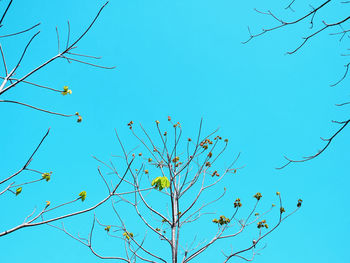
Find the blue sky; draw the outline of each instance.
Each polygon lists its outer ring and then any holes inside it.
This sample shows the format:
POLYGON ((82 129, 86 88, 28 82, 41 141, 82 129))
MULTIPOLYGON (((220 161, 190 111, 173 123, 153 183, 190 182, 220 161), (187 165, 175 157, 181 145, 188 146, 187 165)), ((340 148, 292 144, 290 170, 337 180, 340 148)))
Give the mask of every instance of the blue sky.
MULTIPOLYGON (((46 199, 59 203, 73 198, 83 189, 89 194, 85 203, 75 205, 72 210, 89 206, 106 193, 96 171, 98 164, 91 155, 107 161, 113 156, 121 153, 114 134, 115 127, 131 149, 136 142, 130 138, 126 124, 131 120, 145 125, 153 135, 155 119, 165 123, 168 115, 181 122, 185 135, 196 134, 199 122, 203 116, 205 131, 220 127, 220 134, 230 139, 226 164, 235 155, 241 152, 239 164, 246 166, 236 175, 227 177, 224 184, 229 188, 229 195, 217 209, 218 213, 230 208, 237 195, 248 204, 253 205, 252 195, 259 191, 263 193, 265 205, 274 202, 276 190, 282 193, 286 209, 293 210, 299 197, 305 200, 302 209, 290 218, 265 240, 267 246, 254 261, 259 263, 270 262, 346 262, 350 217, 347 200, 350 133, 346 130, 338 136, 329 149, 317 159, 280 170, 274 169, 284 163, 283 154, 296 158, 312 154, 323 145, 319 137, 331 135, 337 127, 329 121, 346 119, 347 108, 338 108, 333 105, 347 100, 346 80, 339 87, 331 88, 330 84, 341 77, 346 58, 340 56, 347 44, 327 34, 320 35, 294 55, 285 55, 286 51, 295 48, 307 31, 301 26, 273 32, 256 39, 245 45, 240 43, 248 38, 247 25, 256 31, 273 21, 254 12, 253 8, 280 10, 282 6, 270 1, 256 1, 242 2, 224 0, 132 1, 115 1, 111 0, 92 29, 78 45, 79 52, 103 57, 101 64, 117 68, 113 70, 104 70, 62 60, 55 62, 31 77, 31 81, 59 89, 67 84, 72 90, 72 95, 66 96, 29 86, 20 85, 4 95, 4 99, 16 100, 51 110, 69 114, 78 111, 83 115, 83 122, 79 124, 72 118, 57 117, 14 105, 0 104, 1 139, 0 164, 1 174, 8 174, 18 169, 50 126, 51 132, 32 164, 32 168, 53 172, 52 182, 25 188, 20 196, 14 198, 8 195, 3 198, 1 225, 9 226, 20 222, 35 206, 39 208, 46 199)), ((62 42, 66 35, 66 21, 70 21, 72 39, 77 37, 91 21, 104 1, 15 1, 7 16, 1 32, 12 32, 41 21, 41 33, 31 46, 18 72, 20 76, 57 53, 57 45, 55 27, 59 29, 62 42)), ((38 228, 24 229, 0 239, 1 262, 95 262, 100 261, 84 247, 61 232, 45 226, 38 228)), ((32 32, 1 41, 9 66, 14 66, 32 32)), ((90 214, 65 221, 66 226, 73 232, 88 234, 92 218, 90 214)), ((97 235, 96 246, 110 254, 120 255, 122 251, 102 235, 97 235)), ((217 262, 219 248, 207 252, 206 257, 193 262, 217 262)), ((106 207, 96 212, 99 217, 113 220, 106 207)), ((341 12, 335 6, 328 14, 320 13, 331 20, 341 12)), ((210 222, 203 220, 195 226, 204 230, 210 222)), ((249 232, 240 241, 250 242, 249 232)), ((135 227, 134 232, 142 234, 144 229, 135 227)), ((300 10, 306 7, 299 3, 300 10)))

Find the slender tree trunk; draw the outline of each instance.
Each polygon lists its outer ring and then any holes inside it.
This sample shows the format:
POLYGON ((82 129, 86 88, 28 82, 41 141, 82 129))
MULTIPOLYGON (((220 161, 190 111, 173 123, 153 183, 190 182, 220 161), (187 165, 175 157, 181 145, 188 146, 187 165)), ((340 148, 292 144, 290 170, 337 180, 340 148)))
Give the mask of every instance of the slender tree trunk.
POLYGON ((172 222, 171 231, 172 236, 171 240, 172 252, 172 263, 177 263, 177 228, 178 210, 178 202, 177 193, 175 189, 174 191, 171 198, 172 198, 172 204, 173 202, 172 210, 172 214, 173 218, 172 222))

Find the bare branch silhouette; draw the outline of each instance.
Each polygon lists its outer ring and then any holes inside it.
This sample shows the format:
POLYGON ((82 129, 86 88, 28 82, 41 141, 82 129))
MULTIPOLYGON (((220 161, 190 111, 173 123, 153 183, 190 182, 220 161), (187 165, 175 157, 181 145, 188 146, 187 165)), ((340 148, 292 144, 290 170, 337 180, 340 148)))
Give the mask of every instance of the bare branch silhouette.
MULTIPOLYGON (((112 202, 112 209, 116 216, 118 222, 111 222, 110 218, 96 220, 108 237, 114 239, 118 248, 115 256, 104 256, 102 250, 96 255, 97 247, 93 248, 90 241, 82 241, 79 235, 69 233, 62 227, 54 226, 89 248, 98 258, 113 259, 129 262, 161 262, 184 263, 189 262, 208 250, 215 244, 223 241, 227 244, 249 227, 257 226, 257 234, 252 237, 253 243, 249 242, 243 250, 223 254, 222 262, 226 262, 235 257, 249 260, 249 252, 252 259, 258 253, 255 249, 265 237, 275 230, 283 221, 300 208, 302 200, 298 201, 296 209, 284 217, 285 210, 282 204, 281 194, 277 192, 280 204, 278 214, 278 221, 270 228, 266 220, 274 205, 267 211, 260 213, 256 212, 262 197, 261 193, 257 193, 253 196, 256 200, 254 205, 242 219, 241 209, 242 203, 238 197, 231 208, 226 208, 225 215, 212 219, 219 213, 208 210, 213 208, 224 198, 226 191, 226 186, 222 192, 217 188, 227 175, 236 174, 240 167, 232 167, 236 164, 237 158, 226 168, 222 168, 219 161, 227 147, 229 141, 216 134, 218 129, 206 136, 202 136, 202 120, 200 124, 197 139, 182 139, 182 128, 179 122, 174 123, 169 116, 169 130, 160 129, 160 122, 156 120, 156 128, 154 133, 150 133, 140 124, 141 134, 136 131, 132 120, 128 125, 132 135, 142 146, 130 152, 127 149, 131 141, 126 146, 122 141, 117 132, 116 136, 124 156, 118 156, 118 161, 128 163, 131 157, 135 160, 134 164, 135 168, 130 168, 129 178, 122 178, 123 192, 115 192, 112 202), (193 242, 190 247, 181 245, 184 240, 180 239, 185 225, 191 224, 191 228, 196 228, 197 220, 207 220, 208 226, 205 241, 193 242), (162 249, 153 245, 156 239, 165 245, 162 249), (135 216, 131 215, 133 209, 139 223, 129 223, 130 219, 135 220, 135 216), (209 195, 209 190, 215 192, 214 196, 209 195), (214 224, 217 228, 213 230, 210 224, 214 224), (130 207, 130 211, 125 212, 125 207, 130 207), (125 251, 121 249, 124 245, 125 251)), ((105 183, 109 189, 107 176, 120 178, 112 163, 108 164, 96 158, 109 172, 99 172, 105 183)), ((92 229, 89 236, 83 240, 91 240, 92 229)), ((190 239, 196 240, 196 235, 190 239)))

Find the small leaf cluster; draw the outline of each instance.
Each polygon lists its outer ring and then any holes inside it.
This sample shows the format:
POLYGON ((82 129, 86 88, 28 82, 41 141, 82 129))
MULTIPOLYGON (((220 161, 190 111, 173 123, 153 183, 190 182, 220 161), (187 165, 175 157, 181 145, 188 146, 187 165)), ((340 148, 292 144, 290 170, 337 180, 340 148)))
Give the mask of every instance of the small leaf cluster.
POLYGON ((76 112, 75 115, 78 116, 77 121, 79 123, 83 122, 82 121, 82 116, 78 113, 80 112, 76 112))
POLYGON ((175 163, 175 167, 177 167, 181 165, 183 163, 178 161, 181 159, 177 156, 173 158, 172 162, 175 163))
POLYGON ((256 193, 253 197, 255 198, 259 201, 261 199, 262 195, 259 191, 258 193, 256 193))
POLYGON ((200 146, 205 150, 207 150, 208 149, 208 145, 210 145, 214 143, 209 139, 208 138, 206 139, 200 143, 200 146))
POLYGON ((178 122, 174 124, 173 127, 176 128, 178 127, 181 128, 181 124, 178 122))
POLYGON ((47 182, 50 181, 52 172, 47 172, 42 174, 42 178, 46 180, 47 182))
POLYGON ((225 217, 226 216, 221 215, 219 219, 213 219, 212 222, 220 225, 225 225, 229 223, 230 223, 230 219, 225 217))
POLYGON ((86 198, 87 194, 86 191, 81 191, 83 192, 79 193, 80 198, 82 201, 83 202, 86 198))
POLYGON ((70 94, 72 94, 72 92, 69 88, 68 86, 64 86, 63 89, 64 90, 60 93, 64 96, 70 94))
POLYGON ((268 225, 266 224, 266 220, 263 220, 257 223, 257 228, 259 229, 264 228, 268 229, 268 225))
POLYGON ((134 236, 132 232, 125 231, 123 234, 123 235, 127 240, 131 240, 129 239, 134 237, 132 236, 134 236))
POLYGON ((218 172, 217 171, 216 169, 212 174, 212 177, 216 176, 220 176, 218 172))
POLYGON ((128 129, 132 129, 132 125, 134 124, 133 121, 131 121, 126 125, 130 128, 128 129))
POLYGON ((301 207, 303 200, 301 199, 299 199, 297 205, 298 208, 301 207))
POLYGON ((237 198, 234 203, 234 208, 238 208, 242 206, 241 200, 238 198, 237 198))

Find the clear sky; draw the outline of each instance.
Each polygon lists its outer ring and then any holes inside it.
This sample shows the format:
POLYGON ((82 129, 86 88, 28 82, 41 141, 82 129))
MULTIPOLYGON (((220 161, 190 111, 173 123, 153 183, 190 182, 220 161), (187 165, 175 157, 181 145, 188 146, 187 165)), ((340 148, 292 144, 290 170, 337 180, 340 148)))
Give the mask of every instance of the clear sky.
MULTIPOLYGON (((227 177, 224 184, 229 188, 229 195, 221 205, 210 210, 220 213, 231 209, 234 198, 240 197, 246 206, 253 205, 252 195, 260 191, 266 206, 275 201, 275 191, 281 191, 287 212, 295 208, 298 198, 304 199, 303 208, 287 220, 263 242, 268 245, 254 261, 259 263, 348 262, 348 242, 350 219, 348 204, 350 132, 346 129, 320 157, 309 162, 290 166, 280 171, 274 168, 284 164, 283 154, 296 159, 316 152, 323 144, 319 137, 331 135, 337 127, 331 120, 344 120, 349 109, 334 107, 335 103, 344 102, 348 99, 347 80, 334 89, 328 85, 342 77, 346 57, 339 56, 345 51, 348 38, 341 42, 325 33, 312 40, 295 55, 284 55, 299 44, 306 32, 307 25, 276 31, 258 38, 245 45, 240 42, 248 38, 247 26, 256 31, 274 21, 255 12, 253 8, 281 10, 288 1, 280 5, 276 1, 188 0, 147 0, 117 1, 111 0, 92 29, 79 44, 77 52, 104 57, 98 62, 107 66, 116 66, 115 70, 104 70, 62 60, 49 65, 28 80, 59 89, 68 84, 73 94, 66 96, 21 84, 0 98, 16 100, 47 109, 69 114, 79 111, 83 118, 83 123, 77 123, 74 118, 65 118, 46 114, 16 105, 0 104, 1 141, 0 168, 2 176, 18 170, 49 127, 51 132, 32 164, 32 168, 53 172, 52 181, 24 188, 22 194, 15 198, 9 194, 2 197, 1 229, 22 222, 24 217, 36 206, 39 210, 46 199, 56 203, 74 199, 81 190, 87 190, 87 200, 74 206, 72 210, 87 207, 105 195, 105 189, 96 170, 98 164, 91 155, 107 161, 114 155, 121 154, 114 132, 115 127, 130 150, 136 142, 130 139, 127 124, 130 120, 144 124, 154 135, 154 121, 158 119, 165 124, 168 115, 181 122, 185 134, 192 137, 197 131, 199 121, 203 117, 206 132, 220 126, 220 134, 230 139, 226 164, 241 151, 239 165, 246 166, 235 175, 227 177)), ((68 19, 71 25, 71 39, 75 38, 86 28, 104 1, 19 1, 15 0, 5 19, 1 34, 10 33, 41 21, 40 34, 31 45, 16 76, 22 75, 56 54, 57 46, 55 27, 59 29, 62 42, 66 39, 68 19)), ((24 229, 0 239, 0 262, 68 262, 101 262, 83 246, 60 231, 45 226, 37 228, 24 229)), ((9 66, 14 67, 26 43, 35 31, 1 41, 9 66)), ((93 213, 65 221, 68 230, 88 236, 93 213)), ((96 237, 96 247, 110 255, 123 255, 123 250, 102 234, 96 237)), ((192 262, 221 262, 220 246, 192 262)), ((320 13, 319 19, 333 19, 347 10, 337 10, 336 6, 327 13, 320 13)), ((114 216, 102 208, 96 211, 98 217, 113 225, 114 216)), ((194 225, 198 229, 188 231, 205 231, 210 224, 210 217, 194 225)), ((132 231, 142 236, 144 229, 136 225, 132 231)), ((298 3, 300 15, 309 5, 298 3)), ((250 243, 249 231, 240 241, 250 243)), ((292 18, 290 11, 280 11, 292 18)), ((6 1, 1 1, 0 8, 4 9, 6 1)), ((277 209, 270 219, 278 217, 277 209)), ((233 248, 242 244, 235 241, 233 248)))

